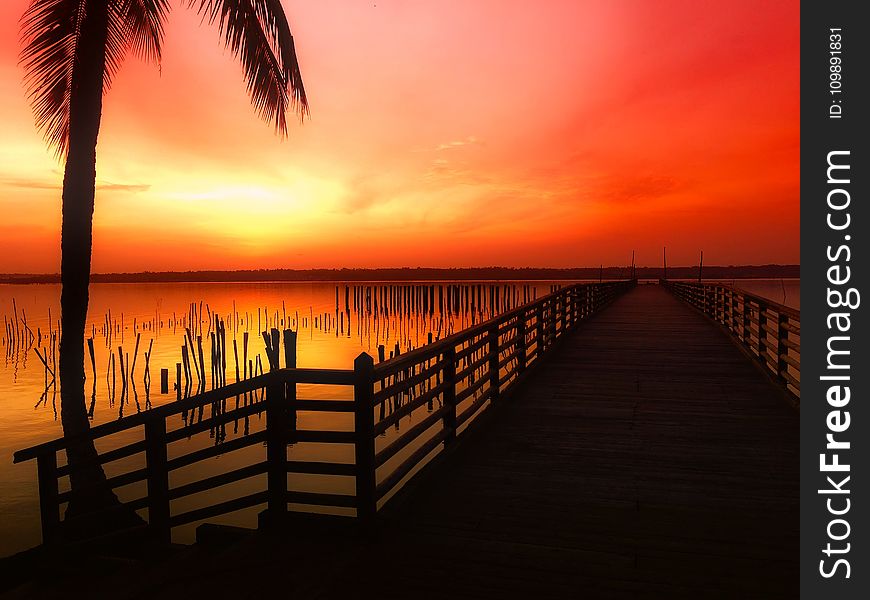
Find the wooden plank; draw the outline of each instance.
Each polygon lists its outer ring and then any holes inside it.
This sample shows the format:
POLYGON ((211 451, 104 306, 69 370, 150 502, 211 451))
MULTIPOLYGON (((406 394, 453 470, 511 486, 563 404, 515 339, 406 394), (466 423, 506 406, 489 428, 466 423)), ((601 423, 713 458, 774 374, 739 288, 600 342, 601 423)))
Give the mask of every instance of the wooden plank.
POLYGON ((104 464, 145 451, 146 445, 145 440, 140 440, 113 450, 102 453, 97 456, 95 460, 89 460, 78 462, 72 465, 68 464, 57 468, 57 476, 60 477, 67 475, 74 471, 95 464, 104 464))
POLYGON ((431 400, 435 398, 441 393, 450 385, 446 380, 410 401, 405 403, 396 410, 382 420, 376 423, 373 430, 375 437, 383 433, 402 418, 410 414, 415 410, 426 404, 431 400))
POLYGON ((60 438, 18 451, 14 454, 13 462, 17 463, 35 458, 38 454, 51 450, 61 450, 72 444, 85 439, 94 440, 138 426, 144 425, 149 419, 159 417, 164 418, 244 394, 253 391, 265 388, 273 381, 320 384, 349 385, 353 384, 352 371, 333 369, 282 369, 234 383, 140 413, 92 427, 86 435, 60 438))
POLYGON ((184 439, 205 431, 208 431, 221 425, 256 414, 264 412, 266 408, 265 404, 260 402, 239 406, 213 416, 205 418, 197 422, 188 424, 168 432, 166 436, 167 444, 184 439))
POLYGON ((455 381, 462 381, 471 374, 475 372, 483 366, 488 364, 490 360, 488 353, 484 353, 479 357, 471 362, 465 367, 455 373, 455 381))
POLYGON ((200 461, 266 441, 266 431, 262 430, 212 446, 185 454, 168 461, 167 466, 170 471, 181 468, 200 461))
POLYGON ((168 495, 169 499, 175 499, 194 494, 206 491, 251 477, 265 473, 267 469, 267 463, 264 461, 256 464, 246 466, 179 486, 169 490, 168 495))
POLYGON ((438 447, 444 440, 448 432, 442 429, 436 433, 413 452, 408 458, 395 468, 393 472, 386 476, 382 482, 376 486, 376 497, 380 499, 390 491, 414 468, 430 453, 438 447))
MULTIPOLYGON (((107 478, 105 484, 109 489, 113 489, 141 481, 145 480, 148 475, 148 468, 143 468, 127 472, 113 477, 107 478)), ((74 495, 83 491, 90 491, 86 487, 85 489, 69 490, 65 492, 58 494, 57 499, 57 503, 67 502, 71 500, 74 495)), ((96 487, 101 487, 104 485, 98 483, 96 487)))
POLYGON ((375 461, 375 466, 379 467, 391 458, 419 436, 443 418, 449 409, 448 405, 434 411, 403 433, 386 447, 376 454, 375 461))
POLYGON ((185 512, 171 517, 170 524, 173 527, 205 519, 258 505, 267 503, 269 496, 268 491, 263 491, 250 494, 210 506, 185 512))
POLYGON ((356 499, 353 495, 334 494, 294 491, 292 490, 287 492, 287 502, 290 503, 332 507, 346 507, 353 508, 357 506, 356 499))
POLYGON ((423 382, 433 377, 443 368, 445 361, 433 358, 434 364, 423 368, 420 372, 415 374, 408 378, 397 382, 378 390, 373 397, 373 404, 377 404, 399 393, 402 393, 423 382))

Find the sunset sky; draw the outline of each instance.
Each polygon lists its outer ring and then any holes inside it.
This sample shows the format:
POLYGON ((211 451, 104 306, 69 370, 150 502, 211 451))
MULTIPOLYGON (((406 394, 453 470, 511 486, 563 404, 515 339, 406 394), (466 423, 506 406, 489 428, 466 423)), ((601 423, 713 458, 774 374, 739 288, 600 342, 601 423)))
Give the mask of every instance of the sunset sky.
MULTIPOLYGON (((130 56, 106 99, 99 145, 93 271, 410 266, 585 266, 628 263, 634 248, 640 265, 659 265, 666 244, 669 264, 694 264, 702 247, 706 264, 799 263, 799 4, 793 1, 605 0, 283 0, 293 32, 311 108, 311 120, 291 123, 289 140, 281 141, 250 107, 240 66, 218 37, 182 0, 173 0, 161 71, 130 56)), ((0 2, 0 272, 58 272, 61 188, 62 167, 35 128, 19 65, 19 19, 30 0, 0 2)))

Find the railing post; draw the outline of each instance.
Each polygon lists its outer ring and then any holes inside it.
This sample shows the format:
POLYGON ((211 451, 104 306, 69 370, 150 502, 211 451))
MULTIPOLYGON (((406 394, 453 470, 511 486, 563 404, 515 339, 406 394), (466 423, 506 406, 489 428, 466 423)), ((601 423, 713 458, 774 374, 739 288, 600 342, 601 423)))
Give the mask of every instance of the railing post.
POLYGON ((722 305, 723 323, 730 332, 731 329, 731 304, 730 293, 729 289, 722 287, 722 305))
POLYGON ((563 298, 563 324, 564 332, 571 328, 572 315, 571 302, 572 292, 569 286, 565 291, 563 298))
POLYGON ((788 338, 788 332, 785 327, 788 321, 788 315, 778 311, 777 328, 777 371, 776 376, 778 380, 784 380, 783 372, 787 372, 788 366, 786 359, 788 352, 788 347, 785 345, 788 338))
POLYGON ((526 368, 527 357, 526 336, 526 310, 521 310, 518 315, 516 337, 517 372, 522 373, 526 368))
POLYGON ((284 383, 278 378, 277 374, 272 374, 266 389, 266 428, 268 501, 268 520, 273 524, 277 524, 287 512, 287 452, 288 414, 284 394, 284 383))
POLYGON ((744 345, 748 348, 750 347, 751 335, 750 327, 751 321, 750 308, 747 297, 744 293, 742 296, 742 336, 744 345))
POLYGON ((719 323, 719 287, 715 286, 709 290, 713 297, 713 320, 719 323))
POLYGON ((548 337, 551 344, 555 343, 557 337, 558 325, 560 317, 560 300, 557 295, 551 302, 551 318, 548 329, 549 329, 548 337))
POLYGON ((765 306, 759 302, 758 307, 759 312, 758 319, 758 333, 757 348, 759 356, 765 366, 768 364, 767 349, 767 319, 765 306))
POLYGON ((499 343, 498 324, 491 326, 488 332, 489 376, 490 380, 489 384, 490 388, 490 400, 494 401, 498 398, 500 385, 499 382, 499 343))
MULTIPOLYGON (((296 441, 297 421, 297 407, 296 403, 297 395, 297 385, 295 376, 290 378, 284 382, 286 399, 288 432, 287 440, 291 443, 296 441)), ((284 342, 285 364, 286 368, 292 370, 297 368, 297 332, 288 329, 284 331, 284 342)))
POLYGON ((445 386, 443 394, 443 404, 445 412, 442 418, 442 423, 446 433, 443 444, 446 449, 455 440, 456 434, 456 423, 457 419, 456 410, 456 368, 455 347, 451 344, 444 352, 443 385, 445 386))
POLYGON ((548 337, 550 345, 555 342, 557 333, 557 326, 559 310, 558 307, 558 299, 552 299, 550 302, 550 311, 549 332, 548 337))
POLYGON ((570 328, 571 316, 571 291, 569 287, 565 289, 562 299, 563 305, 563 335, 570 328))
POLYGON ((536 309, 536 343, 537 347, 536 356, 536 361, 540 358, 544 350, 543 319, 543 302, 540 302, 536 309))
POLYGON ((160 543, 169 544, 171 540, 169 486, 167 459, 166 422, 164 417, 155 417, 146 422, 144 427, 145 433, 149 524, 154 536, 160 543))
POLYGON ((738 313, 738 297, 732 287, 730 291, 730 297, 731 307, 730 311, 731 315, 730 319, 731 323, 731 329, 735 336, 737 336, 739 328, 736 318, 738 313))
POLYGON ((38 485, 42 534, 43 544, 48 545, 56 540, 60 521, 59 514, 58 495, 57 460, 56 451, 52 450, 37 456, 38 485))
POLYGON ((368 522, 373 519, 377 510, 375 462, 374 409, 374 362, 372 357, 363 352, 354 360, 355 444, 356 485, 357 517, 368 522))

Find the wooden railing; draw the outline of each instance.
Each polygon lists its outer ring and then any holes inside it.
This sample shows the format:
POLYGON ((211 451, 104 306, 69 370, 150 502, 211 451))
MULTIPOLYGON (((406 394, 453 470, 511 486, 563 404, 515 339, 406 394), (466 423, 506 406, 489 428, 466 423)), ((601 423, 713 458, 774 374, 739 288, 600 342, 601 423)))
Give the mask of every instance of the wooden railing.
POLYGON ((16 452, 14 462, 37 459, 43 541, 52 542, 61 529, 60 508, 82 490, 59 491, 59 481, 77 470, 88 469, 95 462, 105 468, 111 463, 123 463, 107 481, 108 487, 114 490, 144 482, 144 489, 134 498, 122 503, 132 510, 148 509, 148 526, 162 541, 169 541, 170 528, 265 503, 272 513, 284 512, 288 502, 325 506, 354 507, 353 495, 287 491, 287 473, 298 473, 355 476, 355 465, 341 462, 293 461, 287 459, 287 443, 309 442, 352 445, 357 441, 353 431, 300 429, 296 427, 295 411, 354 413, 353 401, 296 399, 296 384, 353 386, 353 370, 281 369, 176 402, 91 428, 85 437, 99 447, 96 461, 58 466, 58 452, 81 442, 82 438, 62 438, 16 452), (171 502, 264 474, 267 484, 255 492, 236 495, 223 501, 178 513, 171 510, 171 502), (265 447, 265 455, 247 456, 246 465, 179 485, 169 485, 173 476, 184 469, 198 470, 211 458, 257 446, 265 447), (224 426, 242 421, 248 433, 220 443, 211 443, 193 450, 178 443, 205 432, 210 432, 209 441, 224 426), (209 407, 210 416, 195 421, 194 414, 209 407), (173 429, 169 425, 183 420, 170 418, 185 415, 183 422, 173 429), (228 400, 236 400, 236 407, 224 407, 228 400), (253 431, 249 430, 251 420, 255 421, 253 431))
POLYGON ((123 490, 122 505, 142 516, 147 510, 147 531, 161 542, 169 542, 172 528, 256 506, 266 506, 266 519, 280 519, 292 504, 318 510, 352 510, 360 518, 372 518, 395 491, 442 449, 450 446, 485 407, 507 393, 526 370, 538 364, 559 338, 634 285, 634 281, 569 285, 549 295, 480 324, 378 364, 365 352, 356 359, 353 370, 283 368, 92 428, 85 435, 58 439, 15 452, 14 463, 36 459, 44 543, 59 541, 76 518, 61 520, 63 506, 88 489, 60 489, 72 472, 98 465, 106 471, 108 489, 123 490), (318 475, 344 479, 346 493, 324 492, 322 483, 309 490, 289 489, 288 474, 318 475), (81 443, 93 443, 98 452, 92 461, 59 465, 58 453, 81 443), (327 444, 335 450, 315 453, 312 460, 288 459, 288 447, 303 447, 306 443, 327 444), (334 413, 320 422, 335 423, 334 427, 311 429, 298 426, 300 412, 334 413), (232 455, 214 475, 201 477, 220 455, 232 455), (334 399, 298 399, 298 385, 320 396, 334 399), (239 422, 244 423, 243 432, 227 440, 224 431, 230 423, 237 433, 239 422), (205 494, 205 504, 194 508, 186 505, 199 494, 205 494), (242 489, 231 489, 245 480, 242 489), (337 460, 319 460, 326 455, 337 460))
POLYGON ((717 283, 699 283, 662 280, 659 282, 676 296, 702 311, 706 315, 725 327, 733 339, 761 364, 769 374, 784 386, 793 397, 794 401, 799 405, 800 393, 800 311, 725 284, 717 283))
POLYGON ((363 412, 357 429, 373 427, 374 436, 380 436, 416 411, 425 411, 423 417, 409 420, 411 426, 398 437, 384 440, 374 438, 356 454, 358 463, 365 464, 366 479, 357 489, 360 514, 373 514, 405 480, 409 478, 441 448, 448 448, 487 404, 496 402, 511 389, 526 370, 538 364, 559 339, 578 324, 608 304, 621 293, 634 286, 634 280, 594 284, 576 284, 561 289, 543 298, 500 315, 488 321, 374 366, 369 355, 361 355, 356 362, 357 373, 364 373, 364 389, 358 389, 358 400, 364 397, 375 411, 373 415, 363 412))

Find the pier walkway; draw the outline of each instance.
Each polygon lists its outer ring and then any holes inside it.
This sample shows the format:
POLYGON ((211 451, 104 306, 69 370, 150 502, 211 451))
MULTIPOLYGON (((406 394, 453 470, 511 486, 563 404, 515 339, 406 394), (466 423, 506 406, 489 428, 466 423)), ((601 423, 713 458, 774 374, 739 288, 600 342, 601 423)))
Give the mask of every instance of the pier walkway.
POLYGON ((654 284, 635 288, 577 330, 480 430, 415 486, 386 518, 388 531, 352 570, 336 570, 328 585, 352 589, 363 580, 371 591, 396 590, 395 597, 454 597, 600 598, 604 597, 795 598, 798 584, 798 414, 716 325, 654 284))
MULTIPOLYGON (((189 553, 188 559, 154 565, 117 576, 126 583, 115 598, 254 597, 313 598, 793 598, 798 596, 798 414, 783 394, 716 324, 658 285, 640 285, 614 300, 612 304, 565 336, 546 360, 473 424, 476 430, 442 456, 375 517, 374 531, 365 534, 289 526, 282 534, 258 533, 189 553)), ((95 594, 112 579, 97 584, 82 583, 95 594)))

